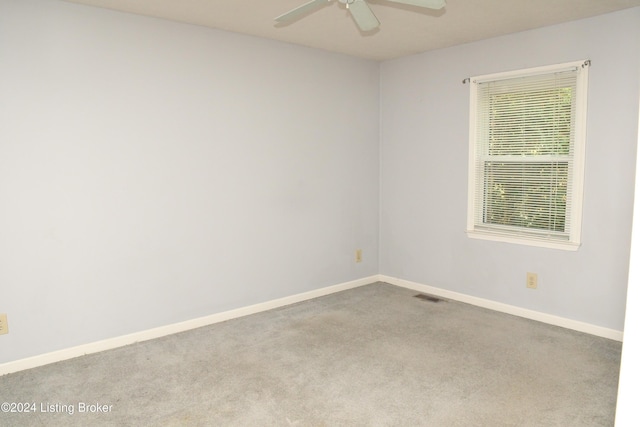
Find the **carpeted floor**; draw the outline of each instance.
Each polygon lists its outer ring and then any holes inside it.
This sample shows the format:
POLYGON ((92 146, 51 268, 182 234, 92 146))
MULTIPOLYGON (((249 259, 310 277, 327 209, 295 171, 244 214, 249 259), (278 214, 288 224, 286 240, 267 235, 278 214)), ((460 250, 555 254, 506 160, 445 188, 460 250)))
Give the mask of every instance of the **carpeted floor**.
POLYGON ((5 426, 365 426, 580 426, 613 426, 621 347, 621 343, 451 301, 432 302, 413 297, 417 292, 382 283, 377 283, 286 307, 154 340, 0 377, 0 402, 28 403, 35 413, 0 413, 0 425, 5 426))

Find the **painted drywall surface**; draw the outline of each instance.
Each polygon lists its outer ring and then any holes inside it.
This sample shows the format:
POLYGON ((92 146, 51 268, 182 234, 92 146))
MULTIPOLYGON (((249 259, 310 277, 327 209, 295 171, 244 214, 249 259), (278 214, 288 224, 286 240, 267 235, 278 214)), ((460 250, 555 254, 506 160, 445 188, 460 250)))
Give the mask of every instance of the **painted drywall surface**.
POLYGON ((440 50, 383 63, 381 67, 381 273, 417 282, 618 330, 623 329, 630 240, 636 142, 640 56, 640 9, 636 8, 612 14, 440 50), (583 244, 577 252, 572 252, 471 239, 465 235, 467 204, 469 89, 461 80, 471 76, 572 61, 590 58, 589 95, 583 225, 583 244), (537 272, 539 281, 537 291, 525 288, 526 272, 537 272))
POLYGON ((225 32, 56 1, 0 0, 0 201, 0 312, 7 313, 11 332, 0 340, 0 363, 178 322, 369 276, 378 272, 379 67, 377 63, 225 32), (354 263, 355 248, 363 249, 363 263, 354 263))

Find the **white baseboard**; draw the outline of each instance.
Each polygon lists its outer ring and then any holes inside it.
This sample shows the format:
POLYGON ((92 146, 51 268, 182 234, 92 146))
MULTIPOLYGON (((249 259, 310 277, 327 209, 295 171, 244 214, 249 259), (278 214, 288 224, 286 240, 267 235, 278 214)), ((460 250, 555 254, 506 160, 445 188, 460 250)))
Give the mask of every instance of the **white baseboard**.
POLYGON ((378 275, 359 279, 286 297, 198 318, 134 333, 90 343, 6 363, 0 364, 0 376, 11 373, 66 360, 85 355, 112 349, 177 333, 265 311, 304 301, 342 291, 370 284, 379 281, 378 275))
POLYGON ((282 298, 173 324, 82 345, 14 361, 0 364, 0 376, 78 357, 153 339, 273 309, 381 281, 397 286, 505 313, 602 337, 622 342, 623 332, 565 318, 518 307, 401 279, 383 275, 374 275, 368 277, 282 298))
POLYGON ((586 333, 597 336, 619 341, 623 341, 623 332, 586 323, 540 312, 476 297, 418 283, 406 280, 383 275, 379 275, 379 281, 433 295, 509 314, 529 319, 586 333))

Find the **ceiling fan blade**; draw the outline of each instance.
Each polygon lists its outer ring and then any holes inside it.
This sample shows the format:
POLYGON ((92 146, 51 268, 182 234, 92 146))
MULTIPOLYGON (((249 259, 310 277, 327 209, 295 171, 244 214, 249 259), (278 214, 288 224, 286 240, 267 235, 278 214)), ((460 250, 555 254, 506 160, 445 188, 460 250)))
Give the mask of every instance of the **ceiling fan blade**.
POLYGON ((279 16, 275 18, 275 21, 280 22, 290 22, 295 20, 299 17, 320 7, 324 5, 329 3, 330 0, 312 0, 279 16))
POLYGON ((365 0, 354 0, 353 3, 348 4, 349 10, 351 14, 359 28, 363 31, 370 31, 378 27, 380 23, 375 15, 368 5, 365 0))
POLYGON ((387 1, 398 3, 427 8, 432 9, 439 9, 443 8, 446 4, 446 0, 389 0, 387 1))

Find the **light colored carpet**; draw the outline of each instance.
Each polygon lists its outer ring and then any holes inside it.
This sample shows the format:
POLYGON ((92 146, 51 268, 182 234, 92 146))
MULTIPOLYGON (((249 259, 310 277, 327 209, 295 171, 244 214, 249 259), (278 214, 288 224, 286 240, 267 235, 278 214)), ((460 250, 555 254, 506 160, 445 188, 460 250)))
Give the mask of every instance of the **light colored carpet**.
POLYGON ((35 402, 37 413, 0 413, 0 426, 98 426, 102 425, 143 426, 473 426, 613 426, 621 347, 621 343, 451 301, 431 302, 413 298, 417 292, 382 283, 378 283, 286 307, 147 342, 0 377, 0 402, 35 402), (95 404, 112 405, 108 413, 79 413, 80 403, 95 404), (42 412, 41 404, 56 407, 64 412, 42 412))

